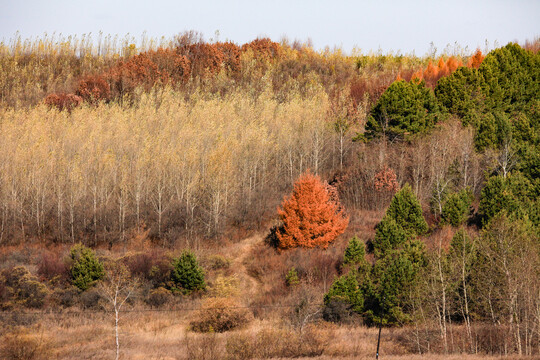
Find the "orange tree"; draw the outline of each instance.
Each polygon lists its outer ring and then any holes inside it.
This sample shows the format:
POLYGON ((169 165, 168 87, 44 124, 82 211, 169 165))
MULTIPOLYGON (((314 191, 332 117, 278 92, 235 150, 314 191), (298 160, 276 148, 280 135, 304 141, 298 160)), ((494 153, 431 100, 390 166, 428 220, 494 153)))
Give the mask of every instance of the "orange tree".
POLYGON ((348 224, 348 219, 339 203, 335 190, 321 181, 320 177, 308 172, 302 175, 296 182, 292 193, 289 198, 285 197, 281 208, 277 210, 283 225, 276 232, 277 246, 281 249, 285 249, 297 247, 304 247, 308 248, 319 247, 325 248, 340 235, 344 232, 348 224))

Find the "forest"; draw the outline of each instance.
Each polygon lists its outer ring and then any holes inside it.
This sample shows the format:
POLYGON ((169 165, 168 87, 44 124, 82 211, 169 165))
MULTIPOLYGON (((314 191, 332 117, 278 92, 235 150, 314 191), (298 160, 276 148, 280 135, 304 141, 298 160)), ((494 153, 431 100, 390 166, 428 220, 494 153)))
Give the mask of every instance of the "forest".
POLYGON ((534 359, 540 352, 540 39, 472 51, 455 46, 421 56, 355 50, 349 55, 337 48, 316 51, 309 43, 259 38, 242 45, 205 39, 191 30, 170 39, 136 39, 107 36, 16 38, 0 45, 0 357, 7 359, 150 359, 374 358, 379 334, 381 356, 398 359, 427 355, 439 359, 483 359, 505 356, 534 359))

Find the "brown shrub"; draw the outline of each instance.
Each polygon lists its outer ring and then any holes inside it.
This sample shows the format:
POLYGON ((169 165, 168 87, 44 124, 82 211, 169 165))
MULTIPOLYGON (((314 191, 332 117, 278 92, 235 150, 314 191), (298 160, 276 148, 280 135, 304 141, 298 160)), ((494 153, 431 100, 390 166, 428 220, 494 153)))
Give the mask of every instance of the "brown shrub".
POLYGON ((37 272, 41 279, 52 280, 67 280, 69 277, 69 270, 64 260, 59 253, 49 251, 45 251, 42 255, 39 261, 38 266, 37 272))
POLYGON ((35 360, 48 359, 52 358, 52 353, 50 341, 42 336, 31 334, 26 331, 18 331, 9 333, 2 338, 0 349, 0 358, 7 360, 35 360))
POLYGON ((223 63, 227 71, 233 76, 237 74, 240 70, 241 63, 240 60, 241 50, 239 46, 231 42, 220 43, 215 43, 216 49, 223 54, 223 63))
POLYGON ((153 268, 159 268, 160 266, 170 262, 166 255, 161 251, 154 249, 154 250, 145 252, 137 253, 126 258, 125 263, 132 275, 138 278, 151 280, 153 277, 152 271, 157 271, 153 268))
POLYGON ((255 340, 252 335, 248 334, 239 333, 230 335, 227 339, 226 346, 226 350, 229 357, 231 359, 245 360, 254 358, 257 353, 257 345, 255 340))
POLYGON ((152 307, 158 308, 172 301, 173 297, 172 293, 168 290, 160 286, 159 288, 151 290, 147 296, 144 301, 152 307))
POLYGON ((191 75, 195 77, 206 78, 215 75, 220 71, 225 58, 223 52, 214 44, 209 44, 200 42, 200 43, 186 45, 182 45, 177 48, 177 52, 182 56, 185 56, 189 61, 191 65, 191 75))
POLYGON ((32 308, 39 308, 43 306, 49 291, 45 285, 39 282, 35 276, 31 275, 29 271, 24 266, 19 266, 14 268, 4 270, 0 275, 0 282, 3 282, 4 294, 1 296, 6 299, 7 303, 2 304, 2 307, 8 307, 20 305, 32 308))
POLYGON ((233 300, 225 298, 212 298, 214 299, 209 299, 203 304, 202 308, 198 313, 195 319, 190 322, 191 329, 198 332, 225 332, 245 325, 250 322, 252 315, 247 308, 241 307, 238 303, 233 300))
POLYGON ((49 95, 44 99, 44 103, 51 108, 55 108, 59 111, 68 110, 66 111, 70 112, 81 104, 83 100, 81 97, 74 94, 62 93, 54 93, 49 95))
POLYGON ((88 103, 95 104, 101 101, 109 101, 111 97, 111 89, 109 84, 103 75, 92 75, 90 76, 86 76, 80 79, 77 87, 76 94, 88 103))
POLYGON ((228 338, 226 349, 230 359, 273 358, 316 357, 322 355, 329 342, 329 337, 328 332, 319 329, 315 326, 308 326, 303 333, 294 332, 285 329, 267 328, 262 330, 255 336, 244 333, 232 335, 228 338))
POLYGON ((278 43, 272 41, 268 38, 259 38, 254 40, 249 43, 244 44, 241 49, 244 52, 249 50, 253 51, 255 57, 260 60, 275 60, 280 58, 282 53, 281 45, 278 43))

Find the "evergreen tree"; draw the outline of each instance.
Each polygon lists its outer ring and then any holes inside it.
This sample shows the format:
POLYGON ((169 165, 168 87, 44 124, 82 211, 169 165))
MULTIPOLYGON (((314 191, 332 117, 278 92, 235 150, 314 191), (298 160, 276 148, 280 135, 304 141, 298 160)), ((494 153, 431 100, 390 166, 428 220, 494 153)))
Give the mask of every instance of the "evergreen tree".
POLYGON ((345 248, 343 264, 346 265, 359 265, 365 263, 365 244, 355 235, 350 240, 346 249, 345 248))
POLYGON ((391 139, 398 137, 402 138, 421 133, 425 133, 432 129, 439 120, 441 116, 436 99, 432 91, 426 87, 424 82, 407 81, 402 80, 393 82, 381 96, 371 111, 367 120, 365 136, 368 140, 379 137, 383 134, 391 139))
POLYGON ((171 279, 175 289, 177 289, 187 293, 197 290, 204 290, 206 287, 204 270, 198 265, 198 262, 194 254, 190 251, 184 251, 179 258, 175 259, 172 264, 171 279))
POLYGON ((503 210, 507 211, 511 215, 517 216, 519 219, 531 215, 534 219, 536 211, 536 204, 535 200, 537 196, 535 190, 530 182, 524 175, 519 172, 510 173, 505 179, 503 176, 493 176, 488 179, 481 193, 480 199, 479 212, 482 217, 483 223, 486 224, 497 214, 503 210))
POLYGON ((378 258, 382 258, 386 252, 395 249, 406 242, 411 236, 405 232, 405 231, 391 216, 385 216, 376 227, 376 232, 375 237, 372 243, 375 256, 378 258))
POLYGON ((443 206, 441 215, 443 223, 449 224, 456 227, 465 222, 468 218, 470 214, 471 210, 471 203, 473 199, 473 195, 468 189, 464 189, 464 190, 457 192, 449 194, 446 198, 443 206))
POLYGON ((71 265, 70 272, 73 285, 84 291, 96 283, 95 282, 102 279, 105 275, 104 266, 95 256, 94 252, 90 249, 81 244, 77 244, 72 247, 70 253, 71 265))
POLYGON ((421 235, 427 232, 428 226, 423 216, 421 205, 409 184, 406 184, 400 191, 395 194, 388 209, 387 208, 386 216, 394 220, 410 235, 421 235))

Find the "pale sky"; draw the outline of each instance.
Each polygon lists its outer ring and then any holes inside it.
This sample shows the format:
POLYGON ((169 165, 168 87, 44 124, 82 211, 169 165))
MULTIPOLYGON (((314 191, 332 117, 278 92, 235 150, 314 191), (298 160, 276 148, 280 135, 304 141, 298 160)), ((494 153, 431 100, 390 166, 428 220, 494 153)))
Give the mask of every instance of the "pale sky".
POLYGON ((45 32, 49 34, 78 35, 93 33, 96 39, 98 32, 122 36, 129 34, 139 40, 144 31, 150 37, 171 37, 185 30, 195 30, 204 34, 207 40, 214 37, 216 30, 220 32, 219 40, 229 40, 241 44, 264 35, 277 42, 284 36, 302 41, 311 40, 316 49, 340 47, 348 53, 356 46, 364 51, 377 50, 410 53, 414 50, 417 55, 424 55, 430 48, 431 41, 441 51, 449 44, 453 46, 456 42, 462 47, 484 49, 486 41, 503 45, 511 41, 523 42, 527 39, 531 40, 540 35, 540 0, 362 0, 351 1, 337 0, 330 1, 312 0, 201 0, 179 1, 157 0, 149 1, 133 0, 125 1, 103 0, 0 0, 0 40, 9 41, 18 31, 23 38, 42 36, 45 32))

